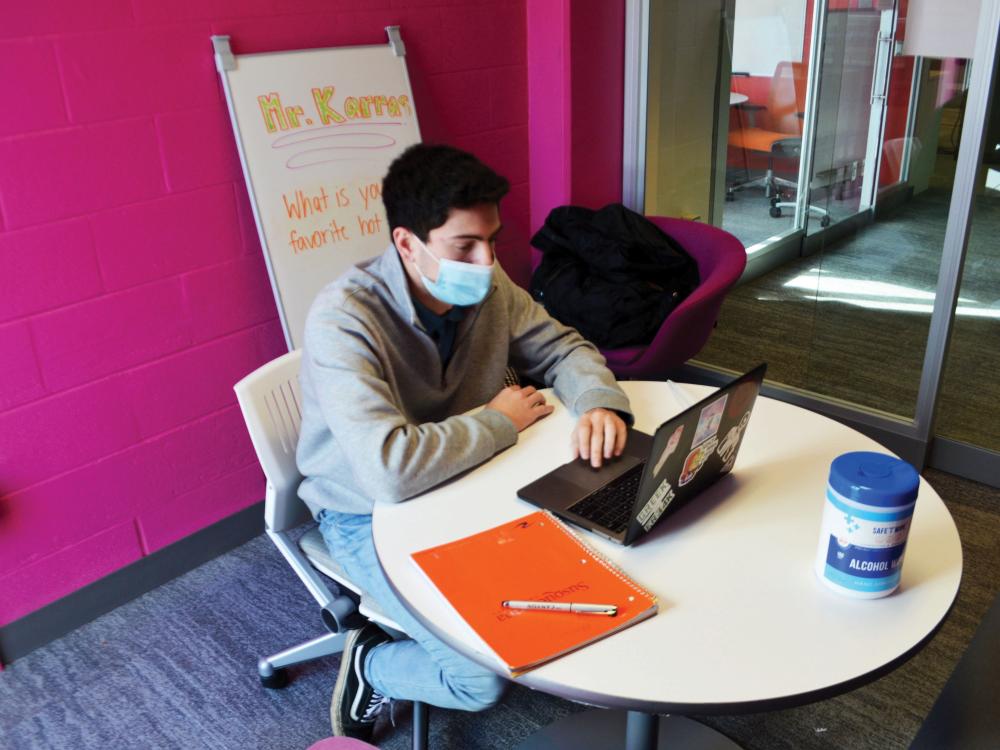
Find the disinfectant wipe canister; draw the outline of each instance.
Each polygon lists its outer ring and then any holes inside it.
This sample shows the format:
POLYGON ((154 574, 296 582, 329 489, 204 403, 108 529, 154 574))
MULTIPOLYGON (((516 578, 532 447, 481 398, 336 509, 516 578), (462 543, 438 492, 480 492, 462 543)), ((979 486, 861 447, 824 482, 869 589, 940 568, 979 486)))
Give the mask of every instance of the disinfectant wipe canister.
POLYGON ((899 585, 904 552, 919 485, 918 473, 910 464, 893 456, 871 452, 851 452, 838 456, 831 465, 815 569, 820 580, 839 593, 860 598, 878 598, 892 593, 899 585))

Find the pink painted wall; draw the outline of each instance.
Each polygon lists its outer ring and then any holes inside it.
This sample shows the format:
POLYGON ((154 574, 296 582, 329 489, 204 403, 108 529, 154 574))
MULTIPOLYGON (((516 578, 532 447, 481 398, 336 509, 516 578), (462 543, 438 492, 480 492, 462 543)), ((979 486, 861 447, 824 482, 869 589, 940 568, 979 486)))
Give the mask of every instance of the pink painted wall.
MULTIPOLYGON (((529 125, 529 147, 531 170, 530 227, 536 232, 552 208, 566 203, 596 208, 622 199, 622 180, 625 0, 531 0, 527 21, 529 125)), ((531 250, 533 264, 541 258, 539 252, 531 250)))
POLYGON ((8 623, 263 498, 263 482, 231 389, 237 379, 285 349, 211 56, 210 33, 230 33, 235 53, 385 42, 384 25, 401 25, 424 140, 449 142, 473 151, 508 177, 514 186, 503 207, 502 261, 517 281, 526 282, 529 192, 525 0, 301 0, 293 5, 264 0, 51 0, 5 5, 0 12, 0 76, 7 88, 0 126, 0 398, 0 625, 8 623))

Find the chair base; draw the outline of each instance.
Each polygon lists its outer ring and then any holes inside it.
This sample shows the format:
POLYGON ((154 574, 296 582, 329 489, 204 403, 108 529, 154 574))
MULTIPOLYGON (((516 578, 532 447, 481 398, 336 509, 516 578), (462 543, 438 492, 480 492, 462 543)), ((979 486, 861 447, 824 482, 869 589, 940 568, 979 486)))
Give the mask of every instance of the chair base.
MULTIPOLYGON (((735 200, 735 192, 752 187, 763 187, 765 191, 765 196, 770 201, 769 215, 774 218, 779 218, 783 215, 782 208, 792 209, 796 208, 796 203, 780 200, 780 188, 796 188, 797 184, 784 178, 774 177, 770 168, 765 175, 759 178, 727 187, 725 199, 730 202, 735 200)), ((811 204, 806 207, 808 212, 820 217, 820 223, 822 227, 828 226, 831 222, 829 211, 821 207, 811 204)))
MULTIPOLYGON (((769 198, 778 195, 781 187, 797 189, 797 182, 776 176, 774 172, 774 165, 775 157, 786 159, 791 157, 798 158, 798 150, 788 154, 781 153, 780 147, 778 151, 772 151, 769 155, 767 168, 763 176, 756 178, 750 178, 750 170, 748 165, 745 169, 748 179, 743 182, 727 186, 725 198, 729 202, 735 200, 735 192, 751 187, 763 187, 765 191, 765 197, 769 198)), ((774 144, 776 148, 781 142, 774 144)))
POLYGON ((329 633, 293 647, 286 649, 271 656, 259 659, 258 664, 258 672, 263 686, 273 689, 284 687, 287 683, 287 678, 284 674, 284 668, 288 666, 335 654, 342 651, 346 633, 329 633))
POLYGON ((736 192, 749 188, 758 187, 764 188, 765 198, 771 198, 779 193, 780 188, 787 188, 792 189, 797 187, 797 183, 780 177, 775 176, 773 171, 770 167, 761 177, 747 180, 743 182, 727 186, 725 199, 728 201, 734 201, 736 192))
MULTIPOLYGON (((821 207, 810 204, 806 208, 807 212, 819 216, 821 227, 827 227, 831 222, 831 217, 829 211, 821 207)), ((792 202, 781 202, 776 199, 771 200, 770 217, 779 218, 782 216, 782 208, 796 209, 797 204, 792 202)))

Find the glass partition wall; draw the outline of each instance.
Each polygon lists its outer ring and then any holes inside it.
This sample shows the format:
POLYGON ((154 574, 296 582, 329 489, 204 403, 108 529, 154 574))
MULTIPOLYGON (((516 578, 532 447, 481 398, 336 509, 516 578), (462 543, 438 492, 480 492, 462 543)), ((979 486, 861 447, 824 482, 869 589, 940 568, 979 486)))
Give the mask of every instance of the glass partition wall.
POLYGON ((774 248, 801 234, 802 225, 787 201, 797 194, 807 89, 808 47, 805 43, 807 27, 807 0, 797 0, 770 7, 735 0, 727 3, 722 46, 731 50, 725 138, 718 138, 718 149, 725 154, 725 202, 716 223, 738 237, 753 254, 774 248))
MULTIPOLYGON (((771 394, 824 411, 865 430, 914 463, 923 464, 932 440, 935 412, 941 440, 937 456, 953 456, 955 446, 1000 453, 997 385, 987 394, 969 397, 979 379, 996 381, 991 357, 1000 355, 1000 286, 996 278, 1000 152, 994 143, 979 155, 989 89, 972 90, 973 83, 993 80, 997 28, 977 41, 989 57, 987 64, 971 65, 973 43, 928 52, 905 34, 932 29, 915 1, 865 0, 636 0, 646 22, 636 34, 648 45, 644 164, 631 204, 647 214, 679 216, 710 222, 736 235, 748 249, 748 271, 724 304, 715 333, 688 373, 709 381, 767 360, 771 394), (963 211, 975 211, 964 279, 955 260, 965 249, 963 211), (943 385, 942 365, 952 339, 943 385), (958 309, 952 328, 951 303, 958 309)), ((987 457, 1000 483, 1000 456, 987 457)), ((998 11, 986 0, 984 16, 998 11)))
MULTIPOLYGON (((952 332, 936 414, 935 441, 954 455, 958 445, 978 446, 1000 454, 1000 388, 998 384, 1000 369, 1000 103, 997 96, 998 76, 995 69, 988 107, 989 116, 984 135, 983 157, 977 166, 972 199, 974 208, 952 332)), ((961 127, 965 99, 964 94, 954 105, 954 116, 961 127)))

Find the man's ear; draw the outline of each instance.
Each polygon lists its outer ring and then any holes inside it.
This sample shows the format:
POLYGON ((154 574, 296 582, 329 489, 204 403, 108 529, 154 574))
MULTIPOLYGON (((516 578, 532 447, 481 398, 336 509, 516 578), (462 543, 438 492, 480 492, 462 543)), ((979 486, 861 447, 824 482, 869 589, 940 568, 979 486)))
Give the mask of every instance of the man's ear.
POLYGON ((403 227, 395 227, 392 232, 393 243, 404 260, 413 263, 415 262, 415 255, 418 249, 415 242, 413 233, 409 230, 403 227))

